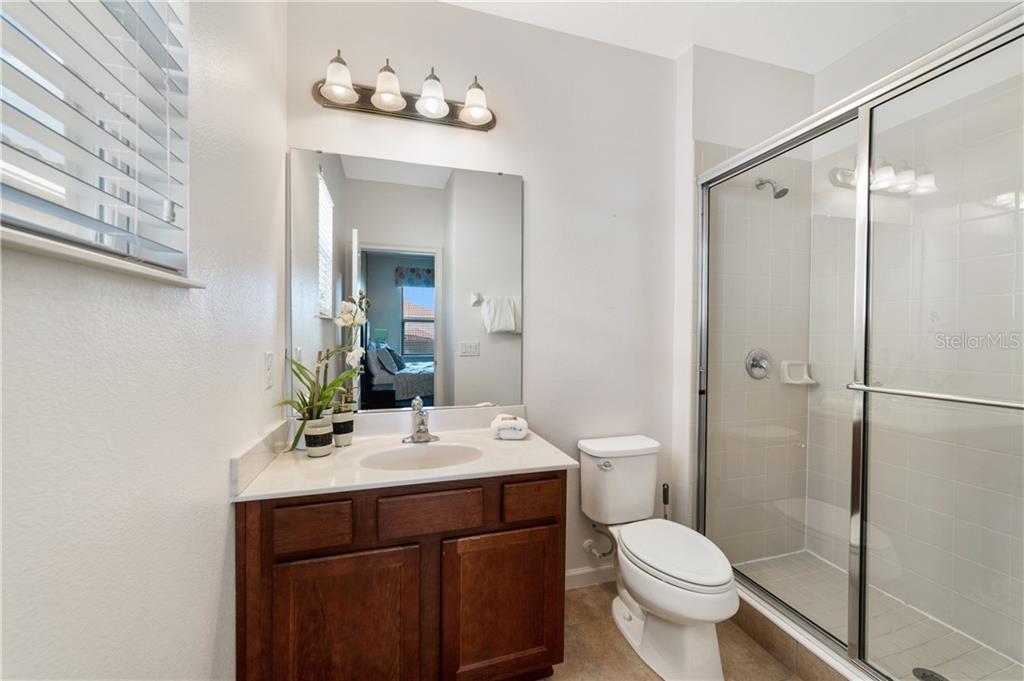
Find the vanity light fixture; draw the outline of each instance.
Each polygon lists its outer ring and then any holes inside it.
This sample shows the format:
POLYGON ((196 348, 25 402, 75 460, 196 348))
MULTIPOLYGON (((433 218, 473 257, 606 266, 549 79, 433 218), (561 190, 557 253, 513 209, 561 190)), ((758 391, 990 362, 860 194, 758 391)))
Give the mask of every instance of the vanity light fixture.
POLYGON ((415 108, 422 115, 430 119, 436 119, 443 118, 448 115, 450 108, 444 98, 443 88, 440 80, 437 76, 432 66, 431 71, 425 79, 422 88, 420 98, 416 101, 415 108))
POLYGON ((394 112, 406 109, 407 103, 401 92, 398 77, 387 58, 385 65, 381 67, 378 73, 375 91, 371 98, 371 104, 382 111, 394 112))
POLYGON ((353 83, 349 67, 339 52, 328 63, 326 77, 314 83, 311 94, 314 100, 324 108, 346 110, 408 119, 488 132, 496 126, 496 117, 487 104, 487 98, 476 76, 468 89, 465 103, 446 99, 440 79, 432 67, 424 82, 419 94, 401 92, 398 76, 388 60, 378 71, 375 88, 353 83))
POLYGON ((318 91, 327 99, 335 103, 345 105, 357 102, 360 94, 354 89, 347 64, 342 57, 339 49, 335 57, 331 59, 328 65, 325 81, 318 91))
POLYGON ((467 90, 465 104, 459 114, 459 120, 469 125, 478 126, 484 125, 491 121, 493 114, 487 106, 487 102, 486 95, 476 76, 467 90))

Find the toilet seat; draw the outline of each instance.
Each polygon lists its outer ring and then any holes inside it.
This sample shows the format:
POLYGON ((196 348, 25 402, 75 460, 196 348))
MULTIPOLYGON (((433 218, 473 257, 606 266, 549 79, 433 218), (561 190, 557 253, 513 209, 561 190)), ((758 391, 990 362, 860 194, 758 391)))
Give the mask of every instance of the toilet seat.
POLYGON ((688 591, 705 594, 721 594, 734 588, 732 567, 725 556, 717 546, 704 536, 682 525, 661 519, 649 519, 618 527, 619 545, 622 556, 645 573, 663 582, 688 591))

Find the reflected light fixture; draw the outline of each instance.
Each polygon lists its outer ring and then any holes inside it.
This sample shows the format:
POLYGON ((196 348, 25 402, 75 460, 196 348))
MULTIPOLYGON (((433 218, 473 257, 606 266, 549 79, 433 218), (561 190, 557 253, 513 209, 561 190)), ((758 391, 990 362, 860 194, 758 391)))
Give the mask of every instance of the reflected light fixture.
POLYGON ((359 100, 359 95, 353 87, 350 71, 346 63, 342 57, 339 49, 335 57, 330 60, 327 68, 325 82, 320 88, 320 92, 326 99, 339 104, 352 104, 359 100))
POLYGON ((493 117, 493 114, 487 106, 486 94, 475 75, 473 80, 467 91, 465 104, 459 114, 459 120, 467 124, 475 126, 480 126, 489 123, 493 117))
POLYGON ((916 175, 915 187, 911 188, 909 193, 912 195, 926 195, 934 193, 938 190, 934 173, 926 169, 922 169, 916 175))
POLYGON ((440 80, 437 76, 432 66, 430 72, 424 81, 420 96, 415 105, 417 112, 426 117, 432 119, 444 118, 449 112, 449 107, 445 99, 442 85, 440 80))
POLYGON ((905 193, 909 192, 916 187, 916 174, 914 170, 908 166, 903 166, 896 174, 895 181, 891 188, 892 192, 905 193))
POLYGON ((381 67, 378 73, 375 92, 371 97, 371 103, 377 108, 383 111, 394 112, 403 110, 407 104, 401 92, 398 77, 387 58, 385 65, 381 67))
POLYGON ((884 190, 889 188, 895 184, 896 178, 895 168, 886 162, 882 162, 884 163, 876 169, 871 178, 870 187, 871 190, 884 190))

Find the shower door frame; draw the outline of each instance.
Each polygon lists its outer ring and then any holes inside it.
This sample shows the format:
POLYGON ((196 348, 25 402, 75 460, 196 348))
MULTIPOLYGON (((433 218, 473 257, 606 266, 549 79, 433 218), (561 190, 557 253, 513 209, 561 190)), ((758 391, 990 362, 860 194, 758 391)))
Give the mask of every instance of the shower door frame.
POLYGON ((854 299, 854 350, 852 380, 846 388, 856 393, 851 432, 852 443, 851 460, 848 620, 846 645, 810 619, 743 574, 735 572, 739 582, 786 613, 814 637, 846 657, 863 672, 876 679, 888 679, 867 662, 865 646, 865 558, 863 543, 866 525, 867 435, 867 409, 872 392, 1019 410, 1024 410, 1023 404, 916 391, 872 387, 868 382, 871 317, 869 290, 871 229, 869 177, 871 162, 872 109, 973 60, 1024 36, 1024 4, 1019 4, 878 81, 771 138, 703 172, 696 180, 700 193, 698 303, 698 395, 696 527, 702 533, 706 533, 709 297, 710 191, 714 187, 845 124, 857 121, 857 131, 854 299))

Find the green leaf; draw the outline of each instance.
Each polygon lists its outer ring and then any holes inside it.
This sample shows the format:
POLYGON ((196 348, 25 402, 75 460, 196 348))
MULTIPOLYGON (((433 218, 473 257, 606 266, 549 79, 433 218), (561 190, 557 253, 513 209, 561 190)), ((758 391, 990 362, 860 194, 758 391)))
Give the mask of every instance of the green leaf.
POLYGON ((294 438, 288 450, 285 451, 295 451, 301 438, 305 428, 306 424, 306 420, 301 420, 300 425, 297 430, 294 438))

